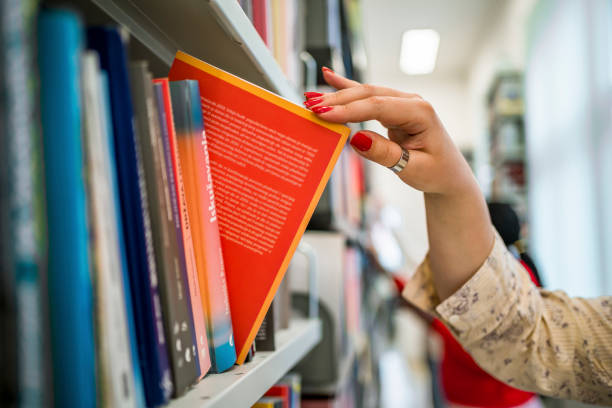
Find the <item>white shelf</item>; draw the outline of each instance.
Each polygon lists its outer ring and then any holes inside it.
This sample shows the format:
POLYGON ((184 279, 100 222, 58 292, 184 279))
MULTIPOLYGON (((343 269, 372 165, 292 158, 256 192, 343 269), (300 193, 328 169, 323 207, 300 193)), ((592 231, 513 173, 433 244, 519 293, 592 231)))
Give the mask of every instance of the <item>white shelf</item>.
POLYGON ((285 98, 297 103, 301 102, 300 96, 287 79, 279 66, 236 0, 183 0, 179 2, 164 0, 90 0, 114 20, 124 26, 138 40, 169 67, 177 50, 181 50, 262 87, 277 93, 285 98))
POLYGON ((276 336, 277 350, 273 352, 257 352, 253 361, 237 366, 222 374, 211 374, 205 377, 202 381, 180 398, 172 401, 169 405, 170 408, 225 408, 230 407, 234 408, 249 407, 253 404, 319 342, 321 338, 321 322, 317 319, 292 319, 289 329, 279 331, 276 336))

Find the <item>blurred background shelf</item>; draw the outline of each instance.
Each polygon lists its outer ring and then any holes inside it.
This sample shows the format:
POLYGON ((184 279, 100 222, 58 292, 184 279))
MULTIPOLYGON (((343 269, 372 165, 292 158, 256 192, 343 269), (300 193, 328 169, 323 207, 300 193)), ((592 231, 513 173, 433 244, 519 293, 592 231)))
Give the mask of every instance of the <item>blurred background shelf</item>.
POLYGON ((277 350, 273 352, 257 352, 253 360, 240 366, 236 366, 225 373, 209 375, 181 398, 172 401, 167 407, 174 408, 206 408, 247 407, 253 404, 273 385, 321 340, 321 325, 319 319, 292 319, 289 329, 278 331, 277 336, 277 350))
POLYGON ((160 0, 93 0, 84 2, 87 20, 103 22, 105 16, 100 15, 99 9, 103 10, 108 17, 125 27, 147 50, 140 50, 143 54, 152 53, 158 61, 148 58, 154 75, 166 75, 177 50, 181 50, 253 83, 277 93, 294 102, 301 102, 301 97, 290 83, 237 1, 217 0, 182 0, 179 7, 175 2, 160 0))

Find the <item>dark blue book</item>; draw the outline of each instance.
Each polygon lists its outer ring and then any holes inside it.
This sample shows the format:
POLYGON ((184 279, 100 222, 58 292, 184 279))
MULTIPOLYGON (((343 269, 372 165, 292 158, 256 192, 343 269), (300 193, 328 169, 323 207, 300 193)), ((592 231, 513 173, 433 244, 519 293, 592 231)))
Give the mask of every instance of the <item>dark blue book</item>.
POLYGON ((92 287, 88 249, 87 209, 85 189, 81 132, 80 63, 83 35, 80 21, 73 12, 55 9, 41 11, 38 22, 38 60, 40 72, 40 92, 46 191, 48 234, 48 282, 54 395, 55 407, 92 407, 96 405, 96 390, 92 287))
POLYGON ((127 69, 126 50, 117 30, 109 27, 94 27, 87 30, 88 47, 99 52, 101 68, 108 74, 117 170, 123 228, 133 304, 139 356, 147 405, 156 406, 167 402, 173 391, 166 341, 164 332, 161 305, 151 231, 151 225, 141 152, 136 142, 133 123, 133 108, 127 69))
MULTIPOLYGON (((123 236, 123 224, 121 216, 116 217, 118 234, 119 248, 123 281, 128 330, 128 334, 130 339, 130 350, 132 357, 132 364, 134 372, 134 384, 137 406, 141 407, 145 406, 145 401, 141 367, 137 344, 137 338, 134 319, 133 305, 126 252, 123 236)), ((121 210, 119 194, 119 181, 117 177, 115 154, 115 146, 113 134, 111 108, 107 74, 103 72, 103 91, 104 113, 106 117, 106 122, 110 125, 106 127, 109 153, 111 164, 111 183, 113 194, 115 210, 115 214, 121 214, 121 210)))

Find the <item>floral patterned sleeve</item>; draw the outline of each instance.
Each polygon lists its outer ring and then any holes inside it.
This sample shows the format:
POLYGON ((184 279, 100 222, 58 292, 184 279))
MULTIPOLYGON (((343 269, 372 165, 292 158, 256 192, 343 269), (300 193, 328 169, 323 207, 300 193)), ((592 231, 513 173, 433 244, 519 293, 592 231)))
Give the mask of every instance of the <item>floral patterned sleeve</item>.
POLYGON ((507 249, 497 233, 495 243, 486 261, 467 283, 443 302, 439 301, 432 280, 427 257, 406 286, 403 296, 421 309, 434 312, 447 326, 480 366, 498 379, 518 388, 550 396, 600 404, 612 404, 612 297, 586 299, 569 297, 563 292, 538 289, 531 281, 527 272, 507 249))

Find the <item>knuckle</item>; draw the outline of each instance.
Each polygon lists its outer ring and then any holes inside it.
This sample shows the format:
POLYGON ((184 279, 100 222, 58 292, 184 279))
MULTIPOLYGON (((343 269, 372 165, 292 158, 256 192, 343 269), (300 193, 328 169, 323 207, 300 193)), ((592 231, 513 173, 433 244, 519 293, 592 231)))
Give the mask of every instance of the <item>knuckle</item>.
POLYGON ((435 111, 432 104, 425 100, 421 98, 418 102, 418 106, 423 112, 429 116, 430 115, 434 115, 435 111))
POLYGON ((376 87, 374 85, 368 84, 362 84, 361 87, 364 94, 369 96, 374 95, 375 95, 376 91, 376 87))
POLYGON ((372 96, 368 97, 368 102, 372 105, 376 107, 379 107, 383 105, 385 101, 385 98, 381 96, 372 96))

